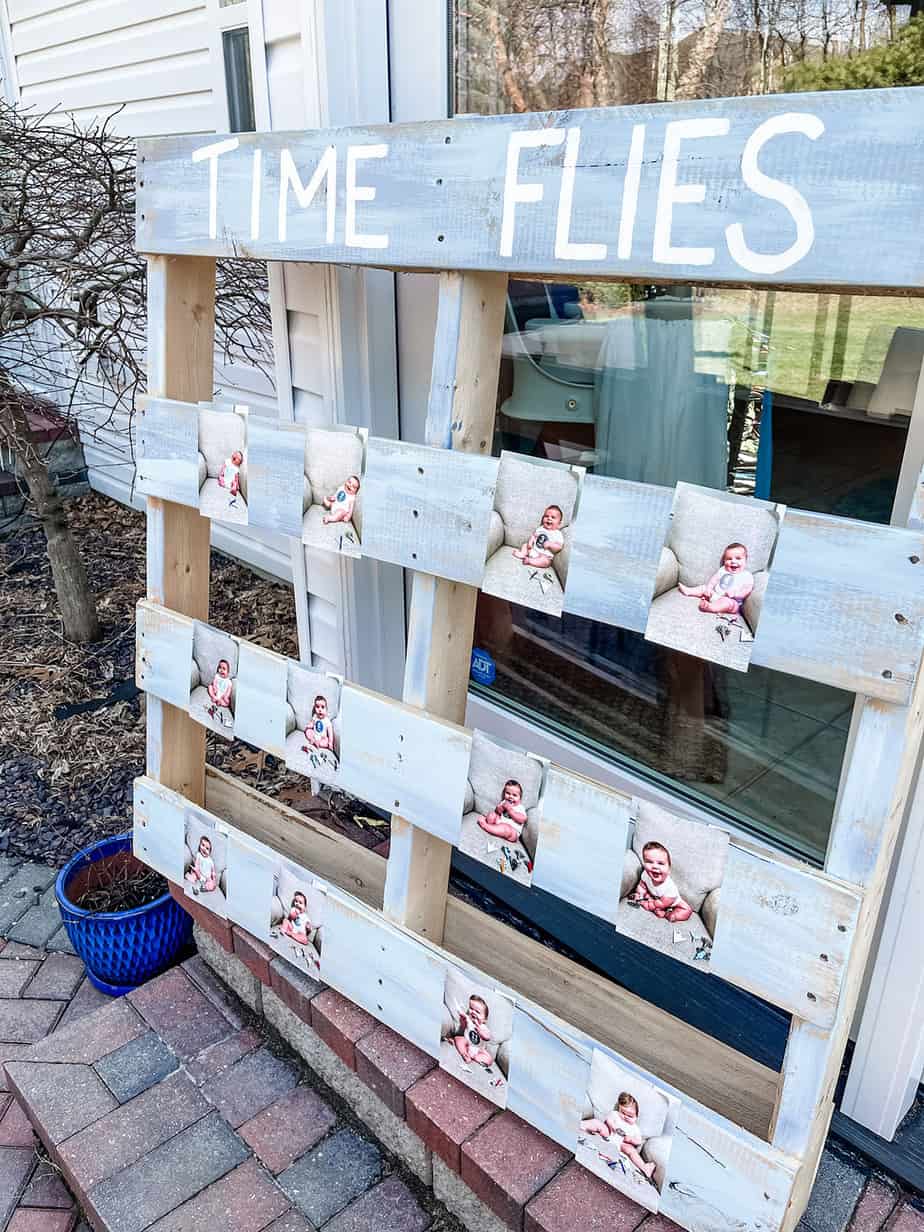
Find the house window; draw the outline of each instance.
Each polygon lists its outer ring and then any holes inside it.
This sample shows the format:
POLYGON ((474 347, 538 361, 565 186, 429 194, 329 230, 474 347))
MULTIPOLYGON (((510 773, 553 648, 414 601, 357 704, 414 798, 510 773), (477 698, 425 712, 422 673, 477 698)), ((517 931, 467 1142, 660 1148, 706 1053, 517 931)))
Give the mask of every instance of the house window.
MULTIPOLYGON (((888 523, 905 445, 916 372, 924 359, 924 301, 710 287, 649 287, 590 282, 570 285, 511 279, 501 367, 495 448, 584 466, 593 474, 668 486, 684 481, 849 518, 888 523)), ((846 743, 853 695, 756 665, 743 674, 650 644, 641 635, 566 614, 558 619, 482 593, 477 607, 476 642, 497 664, 493 685, 472 685, 476 694, 786 847, 811 860, 823 860, 846 743)), ((578 6, 566 0, 475 0, 456 7, 456 111, 492 114, 763 92, 778 89, 787 64, 799 54, 797 37, 778 34, 763 51, 758 29, 747 35, 710 0, 662 7, 660 24, 628 0, 599 0, 578 6)), ((892 37, 887 16, 878 14, 864 37, 881 42, 892 37)))
POLYGON ((222 39, 229 121, 229 131, 234 132, 252 132, 256 130, 256 122, 253 91, 249 32, 246 26, 222 31, 222 39))

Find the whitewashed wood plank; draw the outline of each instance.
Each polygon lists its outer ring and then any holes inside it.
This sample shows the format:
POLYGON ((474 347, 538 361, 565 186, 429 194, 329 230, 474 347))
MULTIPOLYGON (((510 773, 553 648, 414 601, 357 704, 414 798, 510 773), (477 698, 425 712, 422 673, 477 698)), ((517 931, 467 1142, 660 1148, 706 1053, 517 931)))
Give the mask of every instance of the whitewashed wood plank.
POLYGON ((572 553, 564 599, 565 612, 640 632, 644 629, 654 588, 659 558, 668 527, 673 495, 670 489, 590 475, 584 479, 579 512, 574 526, 572 553))
POLYGON ((549 766, 543 796, 541 834, 535 857, 532 884, 612 923, 616 920, 632 804, 632 798, 555 766, 549 766))
POLYGON ((347 684, 342 693, 343 749, 341 759, 341 784, 345 790, 385 809, 394 810, 411 823, 450 843, 459 842, 471 748, 471 734, 464 729, 433 718, 423 712, 347 684))
POLYGON ((234 722, 234 736, 280 757, 285 757, 288 659, 245 640, 238 643, 239 654, 234 722))
POLYGON ((236 148, 220 156, 215 221, 210 228, 208 157, 192 162, 192 152, 213 140, 167 138, 142 144, 150 169, 138 197, 138 247, 147 252, 190 252, 230 257, 244 251, 256 259, 321 261, 449 270, 473 269, 682 282, 703 281, 871 288, 921 287, 924 241, 909 206, 909 186, 924 180, 924 149, 909 121, 918 97, 905 89, 875 91, 719 99, 557 113, 518 114, 300 133, 239 134, 236 148), (320 165, 348 185, 351 173, 366 192, 339 192, 329 213, 323 190, 303 207, 292 190, 280 201, 280 180, 294 172, 305 186, 320 165), (763 174, 784 182, 789 204, 773 209, 744 182, 744 169, 759 162, 763 174), (263 150, 257 227, 251 228, 252 150, 263 150), (693 206, 676 201, 678 182, 703 195, 693 206))
POLYGON ((140 424, 137 434, 137 487, 140 492, 197 508, 199 501, 198 466, 198 410, 193 404, 151 397, 143 401, 140 414, 140 424))
POLYGON ((301 540, 305 483, 304 466, 305 434, 302 427, 252 415, 248 417, 247 499, 250 524, 301 540))
POLYGON ((924 537, 920 532, 788 510, 781 530, 753 655, 753 662, 770 664, 795 676, 805 676, 849 690, 901 703, 908 700, 924 647, 924 537))
POLYGON ((513 1045, 511 1054, 507 1108, 574 1153, 590 1069, 589 1057, 552 1029, 549 1021, 542 1023, 518 1005, 514 1013, 513 1045))
POLYGON ((227 906, 228 917, 258 939, 268 944, 270 939, 270 906, 273 896, 275 868, 279 856, 269 848, 228 825, 228 883, 227 906))
POLYGON ((367 556, 477 587, 482 580, 498 466, 498 459, 476 454, 458 453, 397 441, 369 438, 366 464, 363 544, 367 556))
POLYGON ((745 851, 731 844, 721 893, 711 964, 712 972, 819 1026, 828 1028, 834 1024, 843 978, 853 942, 862 896, 855 889, 838 884, 806 867, 796 867, 757 850, 745 851))
POLYGON ((189 802, 183 797, 144 775, 134 780, 133 791, 133 854, 175 884, 181 885, 184 877, 185 810, 189 802))
POLYGON ((441 1031, 443 992, 447 964, 410 936, 388 927, 380 915, 368 913, 356 900, 332 889, 328 893, 325 916, 325 931, 321 968, 322 979, 431 1056, 438 1056, 441 1031))
POLYGON ((194 625, 193 620, 142 599, 136 607, 136 683, 139 688, 161 700, 183 709, 189 705, 194 625))

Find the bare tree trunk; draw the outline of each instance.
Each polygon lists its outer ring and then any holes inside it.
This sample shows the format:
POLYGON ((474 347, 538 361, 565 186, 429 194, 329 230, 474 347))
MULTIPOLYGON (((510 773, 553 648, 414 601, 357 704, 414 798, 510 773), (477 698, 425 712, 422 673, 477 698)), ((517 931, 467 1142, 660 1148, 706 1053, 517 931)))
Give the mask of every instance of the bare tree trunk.
POLYGON ((11 399, 4 409, 12 420, 16 442, 17 466, 26 483, 30 496, 43 527, 56 595, 66 638, 82 645, 98 640, 101 634, 94 598, 90 591, 85 567, 70 530, 60 494, 43 461, 28 441, 29 426, 25 411, 11 399))
POLYGON ((676 88, 676 99, 695 99, 703 97, 706 72, 714 57, 728 14, 731 0, 709 0, 706 7, 706 17, 704 26, 691 52, 686 66, 676 88))

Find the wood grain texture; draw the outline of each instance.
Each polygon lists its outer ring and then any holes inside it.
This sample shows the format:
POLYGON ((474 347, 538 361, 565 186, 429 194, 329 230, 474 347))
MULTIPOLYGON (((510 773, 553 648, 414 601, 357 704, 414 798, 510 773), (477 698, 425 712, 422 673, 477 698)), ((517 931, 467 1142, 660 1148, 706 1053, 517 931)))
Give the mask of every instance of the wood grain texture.
POLYGON ((804 866, 800 867, 754 850, 746 851, 732 843, 729 848, 726 870, 720 894, 716 933, 710 966, 713 973, 821 1027, 831 1027, 835 1021, 844 974, 853 943, 862 897, 853 887, 840 885, 804 866))
MULTIPOLYGON (((433 448, 449 448, 460 453, 489 454, 492 444, 507 284, 506 275, 441 273, 425 444, 433 448)), ((478 591, 471 587, 416 571, 412 581, 403 700, 457 724, 464 721, 478 591)), ((436 942, 442 939, 452 846, 417 828, 396 812, 392 820, 389 863, 384 904, 386 915, 436 942)))
POLYGON ((548 768, 545 779, 540 836, 531 883, 613 924, 616 919, 632 804, 631 797, 604 787, 588 779, 553 765, 548 768))
POLYGON ((137 460, 136 487, 140 493, 165 499, 196 508, 199 496, 198 469, 198 413, 193 404, 154 397, 139 400, 140 412, 137 436, 137 460))
MULTIPOLYGON (((592 971, 451 896, 447 900, 444 948, 455 960, 486 973, 492 980, 531 1000, 643 1068, 656 1071, 664 1081, 759 1136, 766 1137, 774 1103, 778 1076, 774 1071, 702 1033, 592 971)), ((210 767, 207 773, 207 803, 209 810, 242 832, 290 858, 374 909, 382 906, 386 861, 324 826, 210 767)))
POLYGON ((182 885, 184 876, 185 813, 187 802, 185 797, 142 775, 135 780, 133 788, 133 851, 135 856, 174 883, 182 885))
MULTIPOLYGON (((148 395, 193 403, 212 397, 214 352, 215 261, 207 257, 156 256, 148 259, 147 279, 148 395)), ((194 509, 155 497, 147 497, 147 597, 191 618, 208 620, 210 525, 194 509)), ((182 710, 155 699, 146 712, 147 773, 199 804, 204 796, 205 731, 182 710)))
POLYGON ((369 438, 364 487, 364 552, 371 557, 476 587, 482 581, 498 465, 496 458, 457 453, 397 441, 369 438))
POLYGON ((507 1108, 570 1151, 574 1152, 590 1071, 590 1058, 551 1025, 551 1016, 543 1023, 518 1005, 515 1010, 510 1065, 507 1108))
POLYGON ((471 735, 463 728, 436 719, 416 709, 351 685, 344 685, 341 696, 342 749, 339 780, 344 790, 383 808, 398 810, 407 821, 448 843, 457 844, 461 826, 471 748, 471 735))
POLYGON ((248 524, 300 540, 302 535, 305 437, 303 429, 297 425, 281 423, 250 413, 247 422, 247 498, 248 524))
POLYGON ((142 600, 136 606, 136 685, 151 697, 185 710, 189 702, 194 624, 193 620, 171 610, 142 600))
POLYGON ((170 137, 140 142, 146 175, 137 197, 138 250, 433 269, 477 269, 576 277, 850 287, 859 292, 924 286, 924 239, 914 222, 910 187, 924 179, 924 145, 909 118, 919 103, 913 90, 892 90, 707 100, 580 111, 463 118, 426 123, 309 132, 236 135, 237 147, 218 159, 214 238, 210 238, 209 158, 193 163, 192 152, 220 139, 213 137, 170 137), (337 164, 335 197, 329 203, 324 185, 303 209, 290 189, 283 211, 285 239, 279 237, 281 151, 288 150, 301 183, 307 185, 328 148, 337 164), (346 171, 349 148, 358 154, 355 180, 374 196, 354 203, 356 237, 347 234, 346 171), (792 207, 769 201, 745 183, 743 161, 782 184, 792 207), (251 237, 253 148, 263 151, 258 236, 251 237), (643 126, 637 194, 625 187, 635 126, 643 126), (702 202, 671 204, 676 185, 702 185, 702 202), (527 145, 510 166, 510 134, 524 134, 527 145), (516 203, 504 184, 519 181, 533 197, 516 203), (797 232, 792 211, 796 190, 805 210, 797 232))
POLYGON ((253 643, 242 640, 238 641, 238 661, 234 723, 234 736, 283 759, 285 755, 287 704, 287 684, 289 660, 253 643))

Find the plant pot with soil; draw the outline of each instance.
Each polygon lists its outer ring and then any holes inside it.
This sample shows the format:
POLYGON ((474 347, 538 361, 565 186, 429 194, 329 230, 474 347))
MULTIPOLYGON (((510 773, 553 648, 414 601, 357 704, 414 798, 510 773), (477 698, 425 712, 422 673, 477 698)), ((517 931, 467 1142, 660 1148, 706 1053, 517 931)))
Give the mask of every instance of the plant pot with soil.
POLYGON ((58 874, 55 890, 63 922, 75 950, 85 963, 90 980, 97 989, 111 996, 123 995, 171 966, 191 940, 192 919, 171 897, 166 880, 136 858, 132 851, 132 832, 94 843, 76 854, 58 874))

